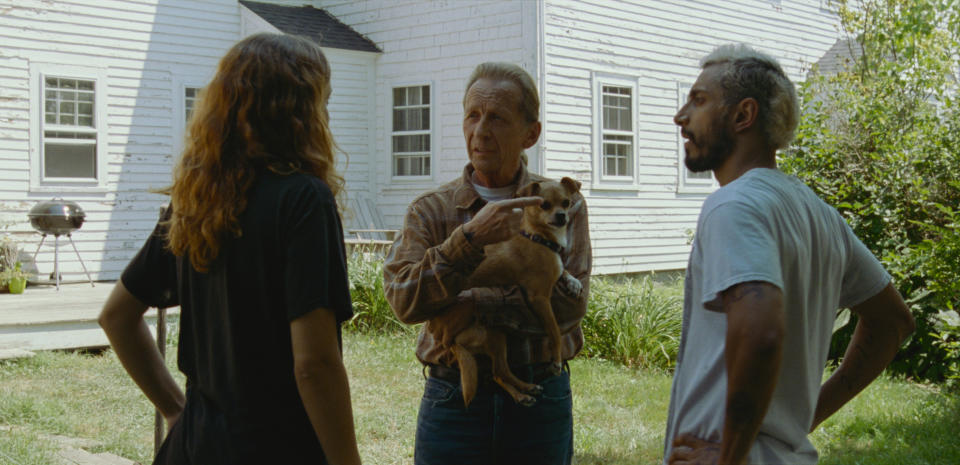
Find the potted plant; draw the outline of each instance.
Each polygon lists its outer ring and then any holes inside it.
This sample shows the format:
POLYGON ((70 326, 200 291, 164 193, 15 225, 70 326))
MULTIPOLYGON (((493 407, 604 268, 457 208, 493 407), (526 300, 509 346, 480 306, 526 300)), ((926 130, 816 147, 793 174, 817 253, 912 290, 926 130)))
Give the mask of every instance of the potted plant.
POLYGON ((23 271, 21 262, 16 262, 13 268, 10 268, 0 271, 0 282, 5 282, 8 290, 12 294, 19 294, 23 293, 26 286, 29 275, 27 272, 23 271))
POLYGON ((3 234, 0 238, 0 287, 4 292, 8 290, 12 293, 22 293, 26 283, 29 274, 22 269, 22 264, 19 260, 20 252, 20 246, 9 235, 3 234))

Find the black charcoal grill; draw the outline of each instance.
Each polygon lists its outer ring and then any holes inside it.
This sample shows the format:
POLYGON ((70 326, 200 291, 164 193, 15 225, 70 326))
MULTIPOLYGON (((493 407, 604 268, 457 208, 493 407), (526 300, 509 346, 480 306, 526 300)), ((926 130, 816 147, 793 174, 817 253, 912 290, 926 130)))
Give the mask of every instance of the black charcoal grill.
POLYGON ((34 255, 34 261, 47 236, 53 234, 55 238, 54 259, 54 270, 52 276, 55 281, 57 290, 59 290, 60 278, 58 255, 59 236, 64 235, 68 238, 92 286, 94 285, 91 277, 72 239, 72 233, 81 227, 85 219, 85 212, 76 202, 65 200, 61 198, 55 198, 40 203, 33 207, 28 214, 32 227, 42 234, 42 238, 34 255))

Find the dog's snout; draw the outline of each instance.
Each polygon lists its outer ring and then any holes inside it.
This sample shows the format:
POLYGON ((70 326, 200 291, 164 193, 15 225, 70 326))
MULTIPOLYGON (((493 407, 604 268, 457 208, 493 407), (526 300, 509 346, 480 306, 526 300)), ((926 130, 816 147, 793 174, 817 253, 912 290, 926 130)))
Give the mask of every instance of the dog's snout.
POLYGON ((555 223, 560 226, 564 226, 565 225, 567 220, 566 215, 564 212, 559 212, 555 214, 555 223))

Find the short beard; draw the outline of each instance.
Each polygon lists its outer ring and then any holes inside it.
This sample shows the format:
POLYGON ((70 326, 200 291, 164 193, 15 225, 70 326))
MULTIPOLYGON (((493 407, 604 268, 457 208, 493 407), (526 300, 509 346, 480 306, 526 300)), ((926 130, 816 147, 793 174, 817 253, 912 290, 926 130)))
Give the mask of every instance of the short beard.
MULTIPOLYGON (((686 155, 684 159, 684 163, 689 170, 696 173, 706 171, 712 171, 722 166, 732 153, 734 143, 732 135, 732 125, 727 119, 727 112, 725 112, 711 125, 710 132, 706 137, 705 146, 705 150, 700 150, 701 156, 697 158, 690 157, 689 151, 685 151, 686 155)), ((690 141, 699 148, 703 148, 692 135, 691 134, 690 141)))

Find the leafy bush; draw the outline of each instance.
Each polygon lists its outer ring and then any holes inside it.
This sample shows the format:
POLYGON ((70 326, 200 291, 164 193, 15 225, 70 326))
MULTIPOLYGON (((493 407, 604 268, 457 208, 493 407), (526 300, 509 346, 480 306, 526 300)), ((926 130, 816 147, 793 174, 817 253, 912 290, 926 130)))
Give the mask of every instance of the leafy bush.
MULTIPOLYGON (((956 2, 935 0, 862 0, 852 9, 845 1, 837 2, 842 28, 851 39, 852 56, 846 68, 834 74, 813 74, 798 88, 804 110, 794 147, 782 156, 780 167, 804 180, 829 204, 836 206, 856 233, 887 268, 916 318, 917 330, 891 366, 895 371, 924 379, 943 380, 950 355, 937 341, 939 312, 953 308, 960 302, 957 221, 950 207, 960 203, 960 113, 953 70, 960 47, 960 13, 956 2)), ((835 334, 830 357, 841 358, 857 320, 853 319, 835 334)))
POLYGON ((357 252, 352 254, 348 260, 348 270, 351 296, 355 315, 344 325, 345 329, 367 333, 394 333, 411 334, 419 331, 419 325, 407 325, 397 319, 385 297, 383 285, 383 259, 375 254, 366 254, 357 252))
POLYGON ((591 280, 588 310, 581 324, 585 338, 584 355, 618 361, 628 366, 650 369, 670 369, 675 365, 682 324, 682 287, 677 285, 666 287, 658 285, 649 276, 638 278, 633 277, 622 280, 604 277, 595 277, 591 280))
MULTIPOLYGON (((591 290, 587 313, 582 323, 585 339, 583 355, 613 360, 632 367, 660 369, 668 369, 674 367, 680 337, 682 310, 682 287, 677 285, 669 286, 658 285, 649 277, 619 280, 603 277, 594 277, 591 281, 591 290)), ((351 294, 356 315, 343 326, 348 330, 364 333, 397 334, 411 335, 419 331, 419 325, 406 325, 397 319, 385 298, 383 290, 383 263, 381 257, 356 253, 351 256, 348 262, 351 294)))

